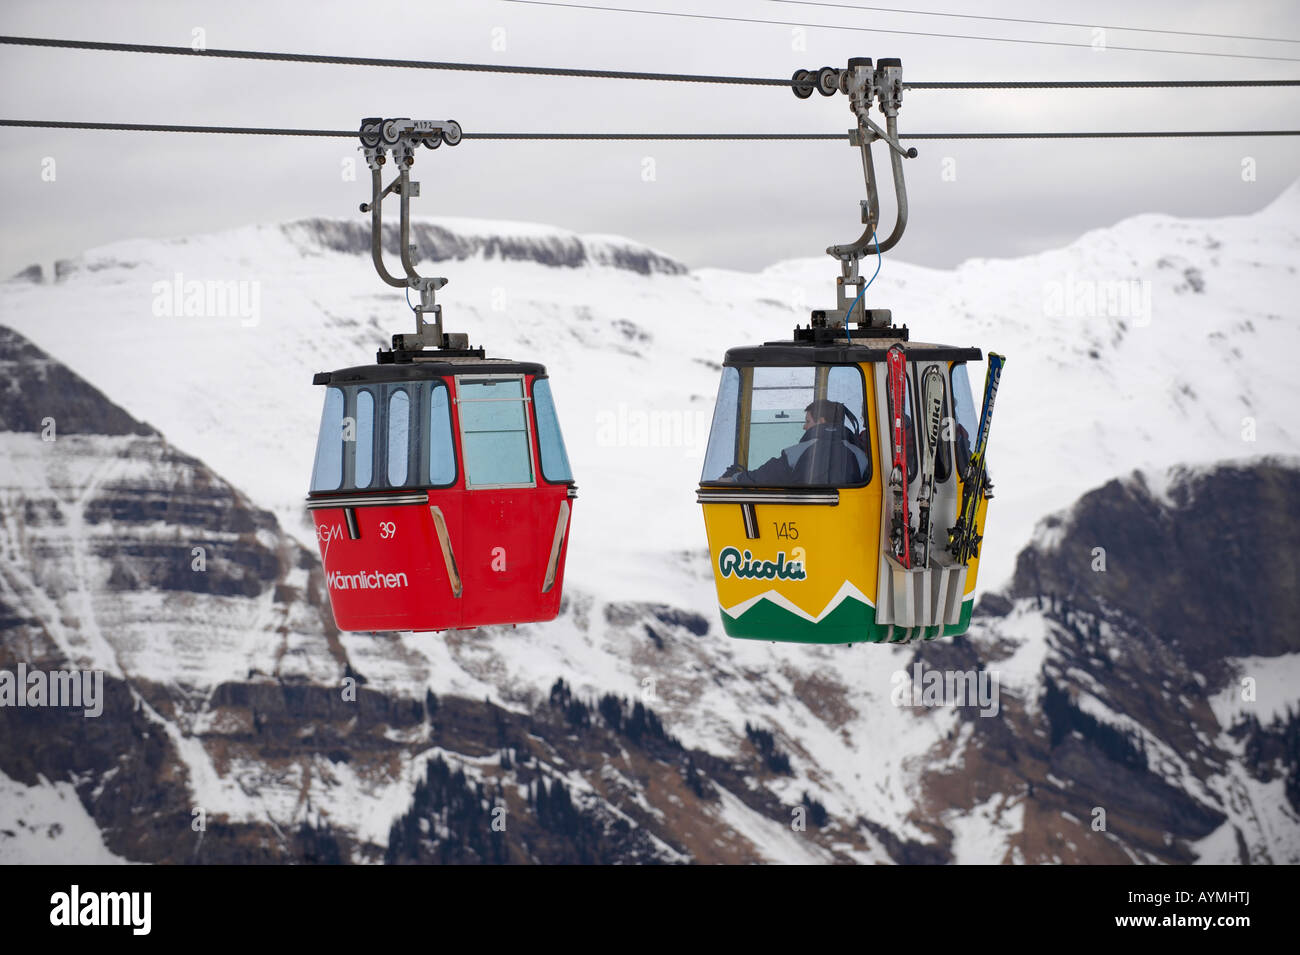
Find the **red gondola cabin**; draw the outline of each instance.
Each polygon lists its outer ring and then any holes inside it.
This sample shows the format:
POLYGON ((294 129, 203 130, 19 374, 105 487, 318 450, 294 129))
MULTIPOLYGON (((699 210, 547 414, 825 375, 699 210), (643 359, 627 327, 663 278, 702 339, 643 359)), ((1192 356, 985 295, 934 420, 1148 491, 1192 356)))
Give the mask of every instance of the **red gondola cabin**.
POLYGON ((338 627, 345 631, 439 630, 551 620, 559 613, 571 509, 576 493, 545 368, 534 363, 430 355, 415 361, 360 366, 315 376, 327 388, 308 505, 314 518, 330 601, 338 627))

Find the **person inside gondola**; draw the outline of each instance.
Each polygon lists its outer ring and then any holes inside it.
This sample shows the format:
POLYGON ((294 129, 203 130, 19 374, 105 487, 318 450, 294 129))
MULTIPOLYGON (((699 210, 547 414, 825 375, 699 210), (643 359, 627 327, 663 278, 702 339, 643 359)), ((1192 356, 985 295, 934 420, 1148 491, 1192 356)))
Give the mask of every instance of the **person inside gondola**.
POLYGON ((856 419, 841 402, 818 398, 805 408, 805 431, 801 440, 752 471, 733 464, 722 477, 738 484, 775 487, 790 486, 844 486, 861 483, 867 464, 867 457, 855 433, 847 426, 850 420, 857 426, 856 419))

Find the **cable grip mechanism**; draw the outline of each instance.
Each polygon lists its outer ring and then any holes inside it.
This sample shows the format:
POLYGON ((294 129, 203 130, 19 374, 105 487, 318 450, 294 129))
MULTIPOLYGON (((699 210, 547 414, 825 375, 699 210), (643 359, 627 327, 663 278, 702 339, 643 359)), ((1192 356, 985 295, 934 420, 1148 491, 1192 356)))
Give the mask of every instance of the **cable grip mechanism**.
POLYGON ((447 284, 447 278, 421 276, 415 268, 414 248, 410 240, 410 199, 420 195, 419 183, 410 179, 410 170, 414 163, 416 151, 422 145, 430 149, 459 145, 463 131, 455 120, 426 120, 367 118, 362 121, 359 131, 360 148, 371 171, 372 201, 360 205, 361 212, 370 214, 372 260, 381 279, 390 286, 417 291, 420 303, 412 307, 416 317, 416 333, 392 336, 392 352, 379 352, 379 361, 410 360, 414 353, 427 349, 481 354, 481 349, 470 350, 467 333, 444 333, 440 305, 436 303, 436 292, 447 284), (394 275, 386 266, 383 255, 382 201, 392 193, 399 197, 399 247, 402 275, 394 275), (390 155, 398 173, 386 187, 382 182, 382 170, 390 155))
MULTIPOLYGON (((889 235, 877 243, 880 253, 892 249, 901 238, 907 223, 908 207, 902 159, 917 157, 917 149, 904 147, 898 139, 897 118, 903 101, 902 65, 899 59, 887 58, 874 65, 871 58, 850 58, 845 69, 796 70, 792 78, 792 90, 797 98, 807 99, 815 90, 825 96, 846 95, 857 125, 849 131, 849 143, 860 150, 867 196, 860 204, 864 232, 855 242, 831 246, 825 251, 841 263, 841 275, 837 280, 837 308, 813 311, 809 332, 819 328, 843 330, 853 305, 866 280, 858 273, 862 257, 876 251, 880 212, 878 186, 871 148, 877 140, 888 146, 896 203, 896 220, 889 235), (876 105, 884 119, 883 129, 870 115, 876 105)), ((891 313, 886 309, 861 308, 854 317, 862 335, 892 334, 891 313)))

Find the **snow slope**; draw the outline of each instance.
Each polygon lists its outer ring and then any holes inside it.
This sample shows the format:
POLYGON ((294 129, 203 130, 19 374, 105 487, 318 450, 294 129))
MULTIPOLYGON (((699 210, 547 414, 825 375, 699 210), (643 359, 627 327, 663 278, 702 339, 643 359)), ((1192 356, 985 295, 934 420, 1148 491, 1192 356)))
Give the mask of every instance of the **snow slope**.
POLYGON ((86 811, 72 784, 68 782, 51 783, 43 780, 37 786, 27 786, 0 772, 0 865, 31 865, 64 864, 74 859, 81 864, 96 865, 122 864, 127 861, 115 855, 104 846, 102 836, 94 820, 86 811))

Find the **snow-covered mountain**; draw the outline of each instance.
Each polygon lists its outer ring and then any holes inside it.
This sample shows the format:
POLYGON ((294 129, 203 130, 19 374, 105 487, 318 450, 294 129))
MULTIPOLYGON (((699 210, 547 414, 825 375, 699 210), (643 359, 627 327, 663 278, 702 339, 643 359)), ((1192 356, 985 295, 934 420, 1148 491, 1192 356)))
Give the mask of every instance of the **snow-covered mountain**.
MULTIPOLYGON (((694 491, 721 357, 727 346, 784 337, 809 308, 832 303, 834 266, 827 258, 785 263, 755 275, 688 268, 626 239, 581 237, 544 227, 432 220, 416 230, 417 247, 452 281, 440 294, 447 322, 496 355, 539 360, 549 366, 579 486, 562 617, 551 624, 450 635, 336 635, 311 584, 313 538, 302 506, 321 401, 311 373, 366 362, 392 332, 409 330, 410 314, 372 273, 363 223, 312 220, 172 241, 119 243, 57 266, 52 282, 32 270, 0 287, 0 318, 119 404, 141 435, 86 437, 80 465, 52 463, 39 442, 39 402, 20 401, 30 422, 5 417, 7 513, 6 574, 32 576, 30 500, 93 501, 101 492, 100 466, 134 486, 164 474, 160 499, 180 498, 187 466, 255 515, 248 533, 268 554, 249 589, 223 621, 209 612, 157 622, 108 585, 118 529, 80 517, 49 523, 65 561, 94 545, 102 582, 83 592, 72 626, 62 579, 5 595, 31 632, 68 628, 48 651, 153 687, 177 760, 208 811, 230 826, 308 827, 308 853, 324 821, 348 858, 446 858, 448 840, 430 839, 429 806, 476 804, 472 786, 523 785, 500 796, 517 814, 569 819, 566 855, 593 826, 621 858, 954 861, 1214 858, 1295 861, 1300 855, 1295 809, 1283 791, 1254 777, 1277 771, 1222 736, 1241 713, 1222 699, 1227 677, 1200 657, 1179 663, 1210 702, 1194 740, 1170 736, 1171 713, 1082 679, 1096 648, 1067 635, 1109 625, 1111 657, 1138 633, 1186 640, 1143 619, 1134 601, 1105 591, 1105 607, 1063 609, 1064 570, 1051 586, 1029 584, 1016 553, 1059 555, 1075 499, 1116 476, 1143 469, 1176 528, 1195 520, 1164 485, 1193 487, 1167 469, 1295 450, 1297 384, 1282 361, 1300 337, 1293 313, 1300 287, 1300 189, 1293 188, 1253 217, 1198 221, 1146 215, 1085 236, 1068 248, 1014 261, 973 260, 948 273, 887 261, 871 293, 921 340, 976 345, 1008 354, 989 453, 997 486, 982 558, 984 591, 1007 582, 966 639, 916 648, 771 646, 727 641, 719 629, 694 491), (1002 672, 1003 717, 976 719, 964 709, 891 706, 895 672, 916 665, 1002 672), (1183 794, 1174 818, 1143 827, 1141 800, 1116 813, 1129 821, 1120 835, 1089 835, 1087 793, 1119 763, 1135 775, 1121 791, 1159 801, 1183 794), (389 722, 371 732, 356 763, 328 755, 347 718, 325 705, 344 671, 362 675, 389 722), (292 758, 275 760, 242 738, 237 759, 225 754, 258 712, 286 738, 304 732, 292 758), (589 822, 575 823, 519 774, 541 762, 589 822), (220 314, 186 315, 189 283, 236 283, 220 314), (614 705, 587 707, 606 694, 647 702, 666 740, 614 705), (316 688, 312 724, 268 686, 316 688), (812 835, 790 831, 792 808, 824 807, 828 821, 812 835), (677 786, 656 789, 654 765, 678 766, 677 786), (382 769, 375 736, 402 740, 382 769)), ((213 514, 163 515, 147 534, 175 533, 185 545, 223 529, 213 514)), ((1287 725, 1269 727, 1274 708, 1241 733, 1260 752, 1285 745, 1287 725)), ((143 562, 120 560, 155 608, 177 609, 143 562)), ((1300 649, 1275 646, 1237 654, 1210 640, 1209 657, 1271 658, 1300 649)), ((1115 578, 1087 574, 1088 547, 1075 591, 1115 578)), ((483 844, 461 850, 483 857, 524 850, 483 844)), ((1216 493, 1242 481, 1231 468, 1216 479, 1216 493)), ((1166 572, 1179 575, 1214 573, 1203 563, 1166 572)), ((1114 568, 1132 540, 1108 551, 1114 568)))

